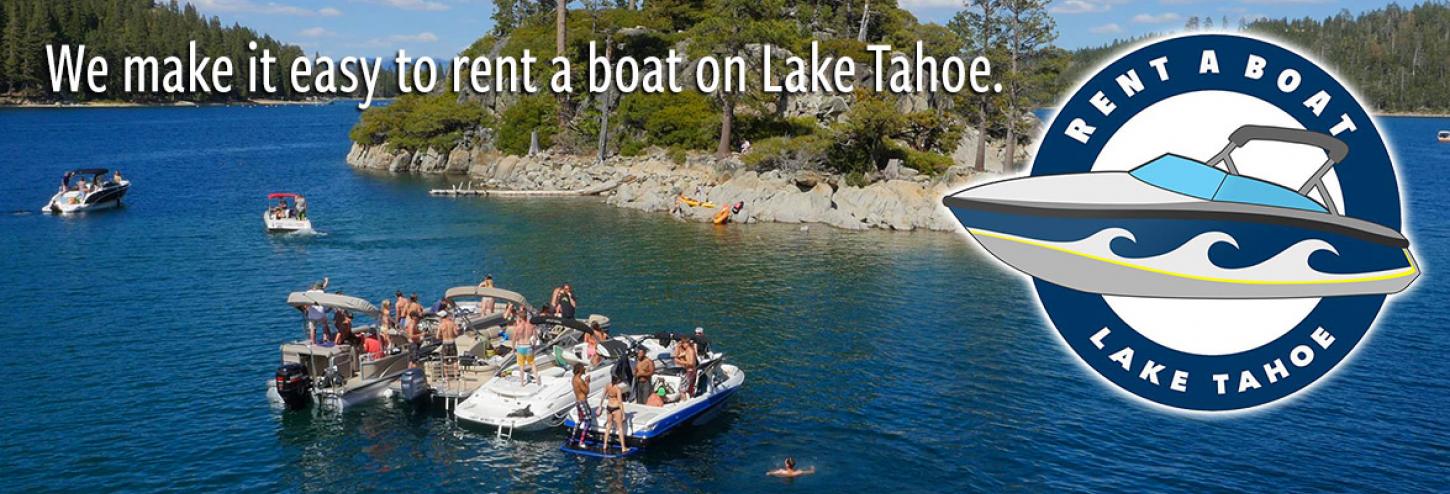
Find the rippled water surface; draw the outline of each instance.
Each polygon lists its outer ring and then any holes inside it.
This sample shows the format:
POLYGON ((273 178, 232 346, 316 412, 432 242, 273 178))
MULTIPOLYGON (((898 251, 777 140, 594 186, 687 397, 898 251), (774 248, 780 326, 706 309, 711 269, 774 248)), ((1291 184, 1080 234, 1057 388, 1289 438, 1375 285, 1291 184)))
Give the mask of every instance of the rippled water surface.
POLYGON ((1434 131, 1450 127, 1447 119, 1387 119, 1383 123, 1396 141, 1419 258, 1428 272, 1411 294, 1398 297, 1367 343, 1329 380, 1290 404, 1236 418, 1188 418, 1137 406, 1082 369, 1037 315, 1032 293, 1022 279, 997 267, 972 244, 951 233, 840 232, 824 226, 766 225, 720 228, 604 206, 592 199, 452 200, 426 197, 427 182, 354 172, 343 161, 355 110, 344 105, 312 108, 0 110, 0 244, 6 315, 0 324, 8 348, 0 366, 9 382, 0 387, 0 491, 68 490, 439 491, 543 491, 1014 490, 1172 491, 1255 490, 1444 490, 1450 469, 1447 286, 1435 272, 1447 259, 1450 145, 1435 144, 1434 131), (335 288, 379 300, 399 288, 435 300, 446 287, 476 283, 485 273, 537 300, 558 282, 572 281, 586 311, 609 314, 619 332, 644 333, 704 326, 748 378, 720 419, 630 461, 600 461, 561 454, 557 432, 504 443, 435 415, 382 401, 338 416, 273 410, 263 396, 281 342, 300 333, 284 295, 328 274, 335 288), (119 166, 135 184, 123 210, 69 219, 37 214, 66 167, 119 166), (259 224, 266 192, 305 192, 319 235, 269 238, 259 224), (761 475, 788 454, 821 473, 788 484, 761 475))

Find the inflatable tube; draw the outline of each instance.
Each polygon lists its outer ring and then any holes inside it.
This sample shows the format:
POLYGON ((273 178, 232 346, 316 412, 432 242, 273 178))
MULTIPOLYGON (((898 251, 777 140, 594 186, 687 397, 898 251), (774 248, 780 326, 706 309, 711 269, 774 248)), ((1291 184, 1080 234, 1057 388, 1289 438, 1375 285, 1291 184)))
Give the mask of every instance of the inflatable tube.
POLYGON ((712 223, 718 225, 724 224, 728 222, 730 218, 731 214, 731 210, 729 208, 725 208, 717 212, 712 219, 712 223))

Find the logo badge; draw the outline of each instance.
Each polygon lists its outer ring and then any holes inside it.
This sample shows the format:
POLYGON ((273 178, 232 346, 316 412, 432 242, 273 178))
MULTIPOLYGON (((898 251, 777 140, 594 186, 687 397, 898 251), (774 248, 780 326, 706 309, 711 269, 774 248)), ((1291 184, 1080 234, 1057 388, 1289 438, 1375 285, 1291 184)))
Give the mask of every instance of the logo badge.
POLYGON ((1402 234, 1400 194, 1390 152, 1373 119, 1344 84, 1307 57, 1268 41, 1238 35, 1201 33, 1146 44, 1109 63, 1089 79, 1058 109, 1041 141, 1030 175, 972 187, 942 199, 973 238, 1005 264, 1031 276, 1044 313, 1082 362, 1122 390, 1158 405, 1195 412, 1251 409, 1290 397, 1329 374, 1367 334, 1389 295, 1405 290, 1420 275, 1406 236, 1402 234))

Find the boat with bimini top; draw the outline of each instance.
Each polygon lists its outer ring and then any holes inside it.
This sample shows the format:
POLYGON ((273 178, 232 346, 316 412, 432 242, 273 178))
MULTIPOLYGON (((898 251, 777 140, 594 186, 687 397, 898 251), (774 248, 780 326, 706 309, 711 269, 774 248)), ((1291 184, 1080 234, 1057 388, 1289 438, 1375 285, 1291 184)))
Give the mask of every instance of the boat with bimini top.
POLYGON ((1227 146, 1205 163, 1168 153, 1126 172, 1094 172, 1017 178, 971 187, 942 199, 977 242, 1005 263, 1036 278, 1075 290, 1109 295, 1186 298, 1290 298, 1385 294, 1403 291, 1420 274, 1406 237, 1395 229, 1342 214, 1323 178, 1350 152, 1346 144, 1330 135, 1300 129, 1246 125, 1231 133, 1227 146), (1313 146, 1324 151, 1327 159, 1295 190, 1240 173, 1231 154, 1249 141, 1271 141, 1313 146))
POLYGON ((271 401, 296 409, 314 401, 325 407, 340 410, 361 403, 386 396, 392 383, 397 380, 408 367, 410 355, 406 341, 398 334, 379 334, 377 325, 352 326, 349 331, 370 338, 386 338, 391 340, 386 346, 378 342, 375 351, 366 351, 368 344, 338 344, 328 341, 316 343, 313 338, 315 332, 321 329, 319 321, 325 321, 328 312, 344 311, 349 315, 359 313, 376 319, 381 313, 367 300, 336 293, 329 293, 319 290, 290 293, 286 303, 302 313, 307 333, 307 338, 280 345, 281 362, 274 379, 268 382, 268 396, 271 401))
POLYGON ((42 209, 44 213, 67 214, 108 209, 120 206, 122 199, 129 190, 130 181, 123 179, 118 170, 108 180, 106 176, 111 170, 101 168, 71 170, 64 174, 60 188, 42 209))
POLYGON ((264 223, 268 233, 286 233, 311 230, 312 226, 307 215, 306 199, 300 195, 292 193, 279 193, 270 193, 267 197, 269 204, 267 211, 263 215, 264 223))

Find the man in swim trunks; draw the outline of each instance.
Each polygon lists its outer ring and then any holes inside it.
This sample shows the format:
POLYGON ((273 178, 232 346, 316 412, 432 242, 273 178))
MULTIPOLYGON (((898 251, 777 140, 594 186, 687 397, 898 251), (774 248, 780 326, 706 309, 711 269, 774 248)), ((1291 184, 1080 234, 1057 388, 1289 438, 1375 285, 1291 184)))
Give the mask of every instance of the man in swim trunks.
POLYGON ((445 373, 456 375, 458 360, 457 361, 458 352, 456 344, 456 339, 459 333, 458 327, 456 323, 450 315, 448 311, 444 310, 439 312, 440 321, 438 329, 438 336, 442 342, 440 349, 440 353, 443 359, 445 366, 445 373))
POLYGON ((637 351, 637 356, 635 370, 635 380, 633 395, 637 403, 646 403, 652 395, 652 378, 655 371, 655 366, 652 360, 648 356, 646 349, 641 347, 637 351))
POLYGON ((578 415, 577 426, 578 434, 576 442, 579 446, 583 446, 589 429, 594 425, 595 419, 594 413, 587 401, 590 388, 584 365, 576 362, 573 366, 572 388, 576 399, 576 404, 575 408, 578 415))
POLYGON ((698 364, 698 358, 691 340, 687 338, 681 338, 677 343, 674 352, 674 358, 675 364, 685 370, 684 383, 682 391, 682 399, 688 399, 695 396, 695 385, 697 380, 698 364))
POLYGON ((409 307, 408 300, 400 290, 395 292, 396 297, 394 306, 395 314, 394 328, 405 328, 404 324, 409 307))
POLYGON ((529 374, 530 370, 534 376, 538 375, 533 348, 535 336, 535 328, 528 318, 525 310, 519 309, 519 316, 516 320, 517 326, 514 343, 516 356, 520 374, 520 382, 526 385, 529 381, 529 374))

